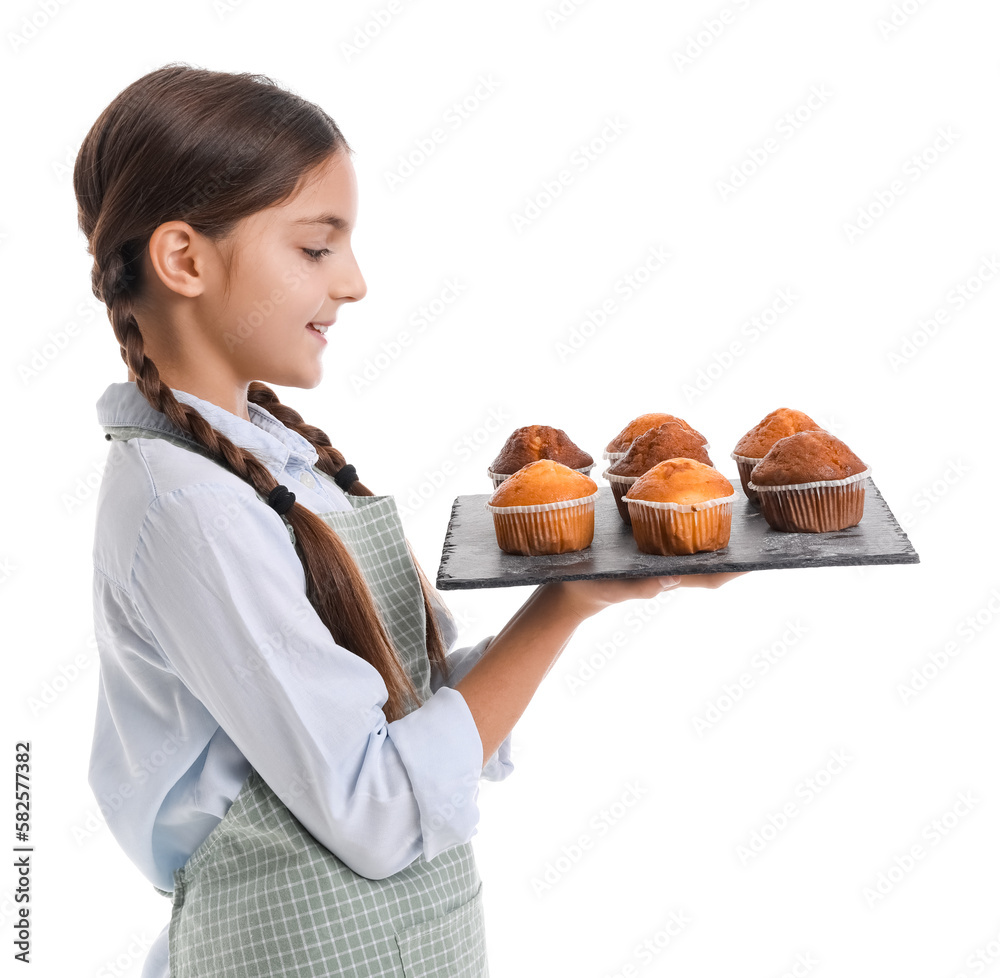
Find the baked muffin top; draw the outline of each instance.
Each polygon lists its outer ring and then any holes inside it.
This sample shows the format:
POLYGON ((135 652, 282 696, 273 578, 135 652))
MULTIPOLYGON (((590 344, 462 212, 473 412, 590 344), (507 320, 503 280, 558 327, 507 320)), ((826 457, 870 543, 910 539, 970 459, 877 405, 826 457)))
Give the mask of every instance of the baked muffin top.
POLYGON ((690 458, 678 457, 660 461, 646 472, 631 486, 623 498, 686 504, 691 504, 733 495, 735 491, 729 480, 713 467, 690 458))
POLYGON ((794 485, 809 482, 842 479, 865 471, 868 467, 844 442, 824 429, 803 431, 778 440, 751 471, 750 479, 754 484, 762 486, 794 485))
POLYGON ((535 505, 578 498, 591 495, 599 488, 593 479, 559 462, 547 458, 531 462, 517 470, 497 487, 489 501, 493 506, 535 505))
POLYGON ((743 435, 735 446, 734 454, 750 458, 762 458, 777 440, 804 430, 823 430, 816 422, 803 412, 783 407, 771 412, 756 425, 743 435))
POLYGON ((517 428, 507 439, 499 454, 490 466, 491 470, 499 474, 511 474, 531 462, 543 459, 551 459, 572 468, 583 468, 594 463, 592 456, 579 448, 569 437, 564 430, 546 425, 530 425, 517 428))
POLYGON ((611 474, 626 476, 639 476, 663 460, 680 457, 690 458, 711 466, 712 462, 705 449, 703 437, 697 432, 674 421, 669 421, 643 432, 632 442, 625 456, 614 462, 606 471, 611 474))
POLYGON ((658 426, 667 422, 675 422, 696 435, 704 445, 708 441, 684 420, 670 414, 662 413, 648 413, 639 416, 627 424, 608 444, 605 450, 609 452, 625 452, 637 437, 650 429, 658 426))

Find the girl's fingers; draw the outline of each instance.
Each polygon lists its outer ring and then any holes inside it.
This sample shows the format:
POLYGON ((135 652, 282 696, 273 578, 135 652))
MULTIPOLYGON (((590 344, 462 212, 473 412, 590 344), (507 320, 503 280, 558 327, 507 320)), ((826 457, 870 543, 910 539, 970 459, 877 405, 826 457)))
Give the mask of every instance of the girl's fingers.
POLYGON ((628 600, 652 598, 666 590, 678 587, 695 587, 715 589, 747 572, 726 573, 621 579, 594 579, 554 582, 544 586, 552 595, 559 595, 561 600, 567 601, 574 614, 581 619, 589 617, 614 604, 628 600))

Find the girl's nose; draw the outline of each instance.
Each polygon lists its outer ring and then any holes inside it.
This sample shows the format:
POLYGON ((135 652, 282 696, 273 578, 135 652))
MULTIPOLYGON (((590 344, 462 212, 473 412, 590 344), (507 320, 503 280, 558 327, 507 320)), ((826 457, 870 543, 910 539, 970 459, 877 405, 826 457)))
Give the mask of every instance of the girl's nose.
POLYGON ((352 251, 348 251, 343 263, 338 267, 337 272, 331 285, 331 294, 338 298, 342 298, 348 301, 359 301, 367 294, 367 286, 357 261, 352 251))

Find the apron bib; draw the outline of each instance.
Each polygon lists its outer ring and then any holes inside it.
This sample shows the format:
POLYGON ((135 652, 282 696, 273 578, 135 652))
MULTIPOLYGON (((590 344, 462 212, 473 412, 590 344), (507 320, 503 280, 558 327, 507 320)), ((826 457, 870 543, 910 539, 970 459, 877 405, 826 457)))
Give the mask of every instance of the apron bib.
MULTIPOLYGON (((169 940, 170 978, 313 978, 325 976, 488 978, 481 882, 470 842, 452 846, 428 861, 422 855, 398 873, 378 881, 359 876, 314 838, 252 768, 230 808, 181 868, 174 871, 174 891, 156 890, 172 900, 169 940)), ((422 700, 430 696, 430 666, 426 651, 425 610, 417 571, 409 553, 394 496, 346 496, 353 509, 317 514, 332 527, 355 558, 370 587, 385 626, 422 700)), ((192 441, 150 428, 105 428, 114 438, 159 437, 211 457, 207 451, 192 441)), ((329 475, 313 467, 312 474, 336 485, 329 475)))

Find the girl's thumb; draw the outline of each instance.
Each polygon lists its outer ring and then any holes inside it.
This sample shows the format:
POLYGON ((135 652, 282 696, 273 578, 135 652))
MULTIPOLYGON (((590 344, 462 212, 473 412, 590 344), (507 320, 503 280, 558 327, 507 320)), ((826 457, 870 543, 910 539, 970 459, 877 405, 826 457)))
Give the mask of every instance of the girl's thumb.
POLYGON ((665 577, 659 577, 658 580, 664 590, 677 586, 681 580, 679 576, 667 576, 665 577))

